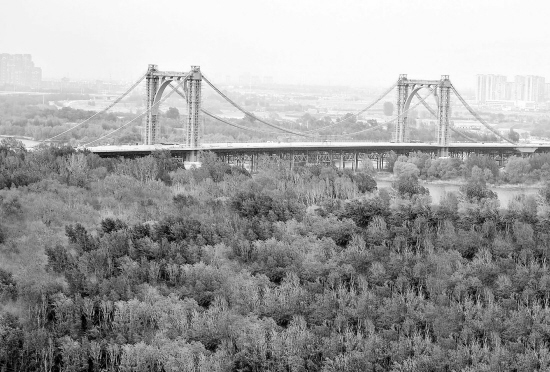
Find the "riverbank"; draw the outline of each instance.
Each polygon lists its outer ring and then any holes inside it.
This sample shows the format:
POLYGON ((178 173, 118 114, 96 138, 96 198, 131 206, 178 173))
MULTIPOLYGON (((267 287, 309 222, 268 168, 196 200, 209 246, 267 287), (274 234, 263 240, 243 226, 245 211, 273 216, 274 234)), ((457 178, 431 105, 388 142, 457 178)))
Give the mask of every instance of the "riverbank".
POLYGON ((40 141, 33 140, 35 139, 31 137, 15 136, 5 135, 0 135, 0 140, 4 138, 13 138, 23 143, 23 145, 27 148, 35 146, 41 143, 40 142, 40 141))
MULTIPOLYGON (((518 195, 538 195, 543 186, 541 182, 529 185, 523 184, 487 184, 488 188, 497 194, 501 207, 507 207, 512 200, 518 195)), ((449 193, 459 193, 460 189, 466 182, 463 178, 448 180, 440 180, 428 181, 420 180, 420 183, 429 190, 433 204, 439 204, 444 197, 449 193)), ((387 173, 374 177, 379 188, 391 188, 393 183, 396 179, 395 175, 387 173)))
MULTIPOLYGON (((532 183, 513 184, 507 183, 487 183, 487 186, 491 188, 516 189, 534 188, 539 189, 543 188, 545 186, 543 182, 539 181, 538 182, 532 183)), ((466 184, 467 182, 464 178, 460 177, 447 180, 442 180, 438 179, 434 180, 419 180, 424 185, 428 184, 431 185, 440 185, 461 186, 466 184)), ((391 173, 387 172, 383 172, 383 174, 378 174, 373 177, 377 181, 386 182, 393 182, 397 180, 397 177, 391 173)))

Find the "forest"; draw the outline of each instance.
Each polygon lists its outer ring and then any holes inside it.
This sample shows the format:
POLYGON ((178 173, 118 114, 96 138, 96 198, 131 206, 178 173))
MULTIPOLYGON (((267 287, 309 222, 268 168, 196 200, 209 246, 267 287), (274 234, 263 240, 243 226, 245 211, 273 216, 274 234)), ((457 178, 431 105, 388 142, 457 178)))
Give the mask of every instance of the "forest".
POLYGON ((377 188, 375 171, 369 166, 357 172, 321 166, 293 167, 279 160, 264 157, 256 174, 222 163, 213 154, 203 153, 201 168, 186 169, 168 151, 137 159, 105 158, 69 147, 41 147, 28 152, 20 142, 5 139, 0 142, 0 372, 117 371, 323 371, 466 371, 550 371, 550 276, 546 262, 550 256, 550 190, 546 158, 529 158, 527 173, 546 183, 539 196, 518 195, 512 203, 502 207, 486 184, 513 173, 508 163, 502 172, 492 159, 480 156, 461 161, 454 159, 429 159, 420 154, 392 158, 391 166, 396 178, 391 188, 377 188), (419 178, 444 178, 454 172, 465 178, 461 192, 448 194, 439 204, 434 204, 419 178))

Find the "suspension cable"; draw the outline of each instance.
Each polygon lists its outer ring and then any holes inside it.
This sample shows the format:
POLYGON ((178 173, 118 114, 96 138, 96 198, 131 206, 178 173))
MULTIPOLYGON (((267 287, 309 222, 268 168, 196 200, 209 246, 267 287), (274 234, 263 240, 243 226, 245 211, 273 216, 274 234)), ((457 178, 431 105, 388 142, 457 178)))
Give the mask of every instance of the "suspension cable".
MULTIPOLYGON (((423 106, 435 117, 437 118, 438 115, 437 115, 436 111, 431 108, 431 107, 427 102, 423 101, 422 102, 423 106)), ((419 99, 421 99, 421 97, 417 91, 415 94, 415 96, 419 99)))
POLYGON ((335 126, 349 122, 350 119, 358 117, 358 116, 372 108, 375 105, 381 100, 389 94, 397 85, 397 83, 395 83, 381 95, 374 101, 365 108, 356 113, 349 116, 335 123, 322 127, 310 130, 305 132, 305 133, 309 133, 323 130, 328 129, 335 126))
MULTIPOLYGON (((208 116, 223 123, 240 129, 252 131, 269 134, 280 134, 280 132, 273 132, 261 130, 259 129, 251 128, 234 123, 233 123, 222 118, 202 108, 201 107, 201 111, 208 116)), ((188 102, 187 101, 187 97, 183 91, 182 93, 179 89, 175 89, 175 87, 170 83, 170 86, 176 90, 174 91, 188 102)))
POLYGON ((214 119, 226 124, 240 129, 269 134, 281 134, 280 132, 268 131, 264 131, 259 129, 251 128, 234 123, 233 123, 222 118, 216 115, 211 113, 205 109, 201 109, 202 112, 208 116, 214 119))
POLYGON ((224 94, 207 79, 203 73, 202 79, 214 90, 227 101, 240 111, 246 115, 266 125, 288 133, 300 136, 307 137, 314 137, 314 136, 306 133, 285 128, 268 122, 256 116, 252 113, 243 108, 224 94))
POLYGON ((464 106, 472 115, 476 119, 484 126, 488 129, 494 134, 498 137, 512 144, 517 145, 517 143, 516 143, 500 134, 500 133, 493 128, 471 108, 471 107, 462 97, 458 92, 455 87, 451 84, 451 88, 455 94, 457 96, 464 106))
POLYGON ((375 126, 368 128, 356 132, 345 134, 335 135, 331 135, 331 137, 344 137, 348 136, 362 133, 370 131, 381 127, 382 126, 387 125, 394 122, 406 114, 411 110, 415 108, 422 103, 430 96, 434 93, 434 89, 430 89, 430 93, 428 94, 422 99, 414 105, 409 107, 409 108, 399 115, 390 120, 380 124, 375 125, 375 126))
POLYGON ((187 77, 183 79, 176 85, 176 88, 174 88, 160 100, 155 103, 148 109, 141 114, 131 120, 123 125, 115 129, 107 134, 100 137, 83 145, 83 146, 87 146, 91 144, 107 137, 123 128, 132 123, 143 116, 148 113, 154 108, 158 106, 166 100, 174 93, 176 89, 182 85, 187 79, 187 77))
MULTIPOLYGON (((460 136, 464 138, 473 142, 479 142, 479 141, 473 138, 469 137, 469 136, 450 125, 449 124, 449 129, 460 136)), ((438 116, 437 114, 427 102, 423 101, 424 106, 433 116, 437 118, 438 116)), ((421 99, 421 98, 417 91, 415 94, 417 98, 421 99)))
POLYGON ((139 85, 147 75, 146 73, 142 76, 129 88, 112 103, 104 109, 94 114, 90 117, 70 128, 54 136, 40 142, 44 142, 49 141, 58 137, 88 122, 97 116, 106 112, 113 107, 129 94, 129 93, 139 85))

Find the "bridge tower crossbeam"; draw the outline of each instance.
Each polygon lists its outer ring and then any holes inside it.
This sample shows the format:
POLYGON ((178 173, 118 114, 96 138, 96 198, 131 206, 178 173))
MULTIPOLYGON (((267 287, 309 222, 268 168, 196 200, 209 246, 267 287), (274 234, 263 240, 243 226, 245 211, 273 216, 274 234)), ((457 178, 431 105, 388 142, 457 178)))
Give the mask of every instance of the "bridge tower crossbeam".
POLYGON ((409 142, 408 119, 408 112, 412 100, 419 90, 425 88, 432 90, 436 101, 438 121, 437 140, 438 144, 441 148, 441 156, 447 156, 448 152, 450 119, 451 115, 450 96, 452 88, 448 75, 442 75, 441 80, 418 80, 408 79, 407 74, 401 74, 397 84, 397 112, 398 118, 393 136, 393 140, 398 143, 409 142))

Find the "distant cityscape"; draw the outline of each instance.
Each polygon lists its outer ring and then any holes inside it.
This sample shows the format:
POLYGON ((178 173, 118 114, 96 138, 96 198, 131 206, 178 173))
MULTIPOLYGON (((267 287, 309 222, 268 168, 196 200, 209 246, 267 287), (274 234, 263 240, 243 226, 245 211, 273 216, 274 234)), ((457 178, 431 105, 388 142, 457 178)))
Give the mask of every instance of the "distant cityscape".
POLYGON ((40 88, 42 80, 42 72, 41 68, 35 66, 30 54, 10 54, 2 53, 0 56, 0 86, 5 86, 10 85, 16 87, 21 87, 33 89, 37 89, 40 88))
POLYGON ((127 82, 123 81, 106 81, 94 79, 90 80, 72 80, 66 77, 59 79, 43 79, 42 73, 42 69, 34 64, 31 54, 14 54, 0 53, 0 90, 11 91, 36 91, 47 92, 80 93, 84 94, 95 93, 111 93, 118 92, 127 88, 127 82))
MULTIPOLYGON (((95 79, 85 80, 73 80, 67 77, 59 79, 42 79, 42 69, 34 64, 31 54, 16 54, 0 53, 0 90, 9 91, 34 91, 91 94, 110 94, 124 90, 129 82, 119 80, 109 81, 95 79)), ((515 75, 512 81, 508 81, 507 76, 496 74, 479 74, 477 77, 475 93, 475 101, 477 105, 496 109, 507 110, 537 111, 550 109, 550 82, 546 82, 545 77, 532 75, 515 75)), ((236 85, 245 87, 258 86, 267 86, 275 84, 273 76, 266 75, 262 76, 247 73, 237 76, 226 75, 224 83, 228 85, 236 85)))
POLYGON ((490 106, 499 106, 502 108, 516 108, 530 110, 544 109, 549 107, 550 95, 550 83, 546 83, 545 77, 529 75, 525 76, 516 75, 513 81, 508 81, 506 76, 502 75, 486 74, 477 75, 476 100, 479 105, 484 104, 490 106))

